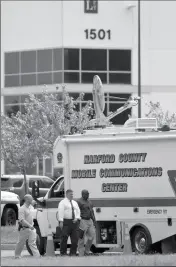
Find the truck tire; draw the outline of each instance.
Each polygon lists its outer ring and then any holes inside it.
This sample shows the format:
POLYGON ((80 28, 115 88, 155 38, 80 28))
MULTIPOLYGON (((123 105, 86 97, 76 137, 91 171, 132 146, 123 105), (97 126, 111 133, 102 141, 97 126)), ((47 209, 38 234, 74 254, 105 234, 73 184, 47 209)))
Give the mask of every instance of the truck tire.
POLYGON ((137 254, 145 254, 149 253, 151 246, 152 243, 151 236, 148 230, 143 228, 144 227, 138 227, 136 228, 135 228, 131 235, 131 239, 132 251, 136 253, 137 254))
POLYGON ((7 226, 12 226, 16 225, 17 216, 15 210, 12 208, 5 208, 3 212, 2 219, 2 225, 7 226))
MULTIPOLYGON (((36 232, 36 244, 40 254, 41 255, 43 256, 45 254, 46 250, 46 242, 47 238, 41 236, 40 231, 38 225, 36 228, 35 226, 36 232)), ((30 255, 33 256, 33 255, 28 243, 28 239, 26 242, 26 247, 30 255)))

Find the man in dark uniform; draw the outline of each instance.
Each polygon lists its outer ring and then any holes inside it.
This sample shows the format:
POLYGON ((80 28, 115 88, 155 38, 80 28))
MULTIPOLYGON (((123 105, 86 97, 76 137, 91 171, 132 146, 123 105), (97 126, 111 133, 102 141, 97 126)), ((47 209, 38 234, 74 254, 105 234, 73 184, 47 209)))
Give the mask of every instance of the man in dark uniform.
POLYGON ((80 228, 83 234, 81 235, 79 239, 78 246, 79 256, 89 255, 92 244, 95 237, 95 228, 96 222, 92 204, 89 199, 89 192, 86 190, 82 190, 82 198, 80 198, 77 202, 79 206, 81 214, 80 228), (84 248, 84 239, 86 236, 87 240, 87 241, 84 248))

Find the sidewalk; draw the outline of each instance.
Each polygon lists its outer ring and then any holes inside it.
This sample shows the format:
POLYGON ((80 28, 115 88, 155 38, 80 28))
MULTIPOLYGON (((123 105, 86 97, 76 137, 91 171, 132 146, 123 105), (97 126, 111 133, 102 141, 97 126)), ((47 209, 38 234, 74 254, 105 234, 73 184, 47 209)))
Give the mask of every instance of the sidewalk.
MULTIPOLYGON (((1 251, 4 250, 14 250, 16 245, 17 244, 7 244, 3 243, 2 245, 1 243, 1 251)), ((26 251, 26 246, 24 248, 26 251)))
MULTIPOLYGON (((1 250, 1 258, 5 257, 9 258, 10 257, 14 257, 14 250, 1 250)), ((29 256, 29 254, 27 250, 23 250, 25 251, 22 251, 22 257, 25 256, 29 256)))

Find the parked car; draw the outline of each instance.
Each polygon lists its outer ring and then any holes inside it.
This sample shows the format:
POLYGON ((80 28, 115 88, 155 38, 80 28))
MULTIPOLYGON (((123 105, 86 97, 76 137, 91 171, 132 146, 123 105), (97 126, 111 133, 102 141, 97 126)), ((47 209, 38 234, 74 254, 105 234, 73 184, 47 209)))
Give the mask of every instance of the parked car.
MULTIPOLYGON (((1 188, 3 191, 7 191, 15 193, 20 197, 20 204, 22 204, 23 198, 25 194, 24 177, 23 175, 2 175, 1 178, 1 188)), ((52 179, 46 176, 32 175, 28 175, 26 176, 27 180, 28 190, 29 194, 32 194, 32 182, 37 180, 39 181, 40 191, 40 197, 44 197, 46 194, 48 190, 54 182, 52 179)))
POLYGON ((16 225, 16 220, 18 220, 18 212, 20 205, 20 199, 18 195, 14 193, 11 192, 1 191, 1 225, 4 226, 9 226, 16 225))

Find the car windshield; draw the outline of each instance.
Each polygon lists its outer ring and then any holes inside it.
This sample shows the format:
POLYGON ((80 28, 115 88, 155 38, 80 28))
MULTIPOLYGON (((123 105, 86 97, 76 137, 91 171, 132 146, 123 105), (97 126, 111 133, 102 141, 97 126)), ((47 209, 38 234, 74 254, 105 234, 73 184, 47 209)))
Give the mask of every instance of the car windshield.
POLYGON ((7 188, 12 186, 11 183, 11 179, 10 178, 2 177, 1 178, 1 188, 7 188))

